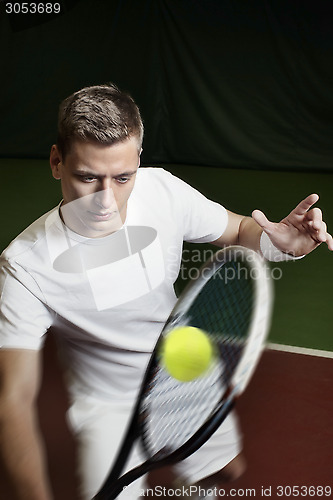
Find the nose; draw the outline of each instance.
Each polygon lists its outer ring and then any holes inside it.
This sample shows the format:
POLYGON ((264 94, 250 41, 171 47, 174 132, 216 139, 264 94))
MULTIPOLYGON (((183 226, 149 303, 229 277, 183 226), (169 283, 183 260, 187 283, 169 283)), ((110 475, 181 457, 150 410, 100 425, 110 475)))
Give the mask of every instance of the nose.
POLYGON ((115 200, 113 191, 110 185, 109 185, 105 183, 100 191, 97 192, 95 197, 95 201, 99 207, 104 208, 102 209, 107 209, 111 208, 114 203, 115 200))

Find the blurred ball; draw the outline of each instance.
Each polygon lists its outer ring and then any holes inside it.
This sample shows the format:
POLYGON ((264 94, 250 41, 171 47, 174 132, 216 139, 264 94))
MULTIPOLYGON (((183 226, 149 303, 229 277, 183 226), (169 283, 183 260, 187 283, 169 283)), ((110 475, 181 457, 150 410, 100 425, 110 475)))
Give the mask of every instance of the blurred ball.
POLYGON ((201 376, 209 367, 212 361, 213 355, 213 347, 208 337, 202 329, 190 326, 182 326, 174 329, 167 335, 164 341, 162 351, 162 362, 169 374, 176 379, 183 382, 189 382, 201 376))

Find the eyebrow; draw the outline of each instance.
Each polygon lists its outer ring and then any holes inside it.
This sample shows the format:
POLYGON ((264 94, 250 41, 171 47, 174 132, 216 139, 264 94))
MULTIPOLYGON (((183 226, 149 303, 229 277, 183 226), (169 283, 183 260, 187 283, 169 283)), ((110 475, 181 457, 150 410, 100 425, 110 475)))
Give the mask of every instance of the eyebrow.
MULTIPOLYGON (((87 169, 88 170, 81 168, 74 171, 74 174, 79 175, 87 175, 95 177, 105 177, 105 175, 100 175, 87 169)), ((136 174, 137 170, 133 171, 131 171, 123 172, 119 174, 112 176, 114 178, 125 177, 134 176, 132 175, 136 174)))

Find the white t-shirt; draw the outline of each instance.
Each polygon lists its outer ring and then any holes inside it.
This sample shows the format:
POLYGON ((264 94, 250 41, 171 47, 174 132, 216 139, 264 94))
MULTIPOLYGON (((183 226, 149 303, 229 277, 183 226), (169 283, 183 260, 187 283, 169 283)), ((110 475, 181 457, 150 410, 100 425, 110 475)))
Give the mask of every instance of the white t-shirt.
POLYGON ((88 394, 106 399, 128 401, 133 399, 139 387, 143 372, 158 336, 176 300, 174 284, 180 269, 183 241, 208 242, 215 240, 222 234, 227 224, 227 212, 222 206, 207 199, 193 188, 163 169, 141 167, 138 171, 133 191, 128 202, 126 222, 120 230, 106 237, 89 239, 72 232, 61 222, 58 206, 37 220, 15 239, 3 253, 0 259, 0 347, 40 350, 46 332, 51 326, 59 341, 73 396, 88 394))

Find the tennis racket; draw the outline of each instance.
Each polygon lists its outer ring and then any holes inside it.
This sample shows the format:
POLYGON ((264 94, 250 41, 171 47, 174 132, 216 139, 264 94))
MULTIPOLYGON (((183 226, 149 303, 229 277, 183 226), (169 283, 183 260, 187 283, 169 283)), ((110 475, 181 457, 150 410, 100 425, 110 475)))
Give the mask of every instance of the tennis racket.
POLYGON ((189 283, 179 298, 166 323, 149 362, 128 430, 117 458, 103 486, 93 500, 113 500, 133 481, 153 469, 180 461, 188 457, 204 444, 218 428, 231 410, 237 397, 244 391, 256 366, 263 348, 270 321, 272 294, 268 270, 262 259, 254 251, 238 246, 221 249, 201 268, 197 279, 189 283), (185 325, 194 326, 205 331, 216 349, 211 368, 201 376, 190 382, 181 382, 170 376, 164 368, 161 353, 164 339, 176 327, 185 325), (128 457, 134 444, 139 439, 145 460, 142 464, 122 475, 128 457))

